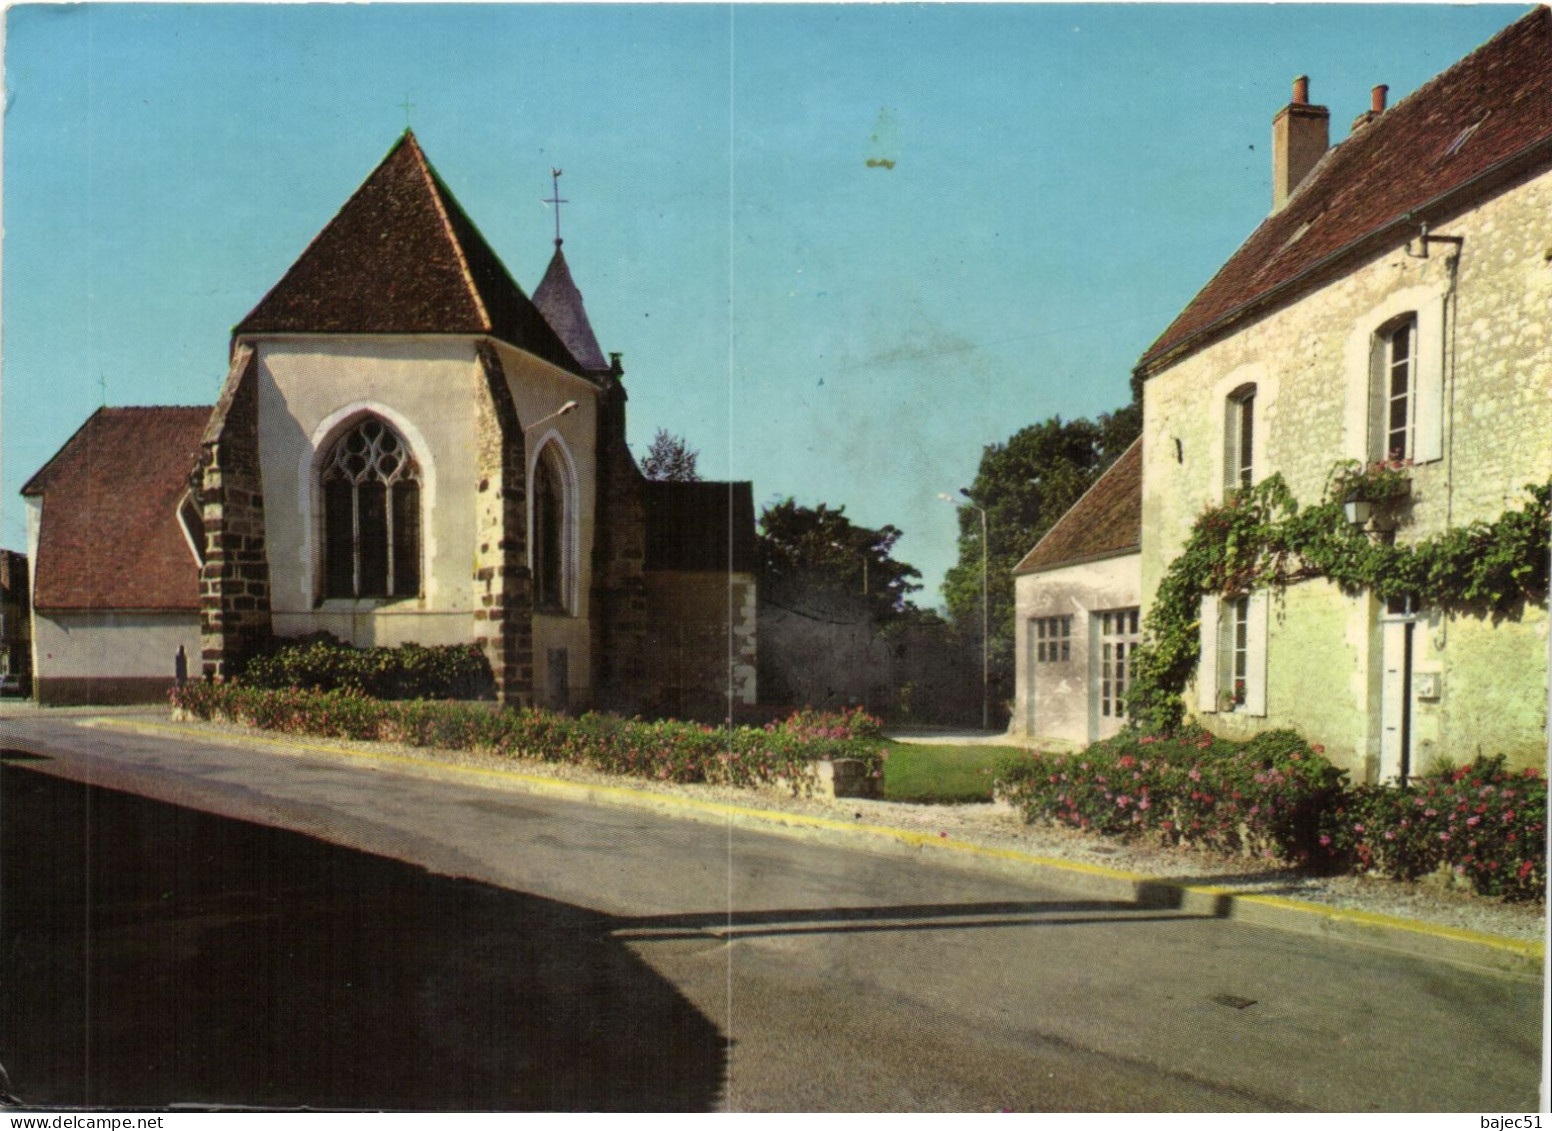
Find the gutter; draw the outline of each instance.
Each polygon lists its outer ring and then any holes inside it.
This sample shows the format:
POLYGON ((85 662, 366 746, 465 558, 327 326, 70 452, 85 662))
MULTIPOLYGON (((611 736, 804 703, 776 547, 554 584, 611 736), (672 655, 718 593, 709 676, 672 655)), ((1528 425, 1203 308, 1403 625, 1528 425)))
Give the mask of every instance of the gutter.
POLYGON ((1370 232, 1358 237, 1317 261, 1298 274, 1228 311, 1180 341, 1151 357, 1145 356, 1133 369, 1133 375, 1144 381, 1183 358, 1219 332, 1259 309, 1274 304, 1288 292, 1298 290, 1312 278, 1367 245, 1380 242, 1396 229, 1409 228, 1418 223, 1422 214, 1445 207, 1483 183, 1512 172, 1521 163, 1530 165, 1539 151, 1546 150, 1552 156, 1552 135, 1548 135, 1370 232))

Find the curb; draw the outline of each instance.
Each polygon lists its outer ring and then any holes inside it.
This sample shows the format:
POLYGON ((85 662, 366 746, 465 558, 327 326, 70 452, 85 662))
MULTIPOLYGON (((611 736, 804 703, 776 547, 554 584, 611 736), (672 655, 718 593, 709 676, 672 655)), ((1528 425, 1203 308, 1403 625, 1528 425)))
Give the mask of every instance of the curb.
POLYGON ((1546 945, 1540 941, 1516 939, 1363 911, 1342 909, 1280 896, 1238 893, 1225 887, 1180 883, 1138 873, 988 846, 929 833, 662 794, 626 786, 589 784, 495 768, 447 764, 408 755, 285 740, 258 733, 241 736, 205 732, 174 723, 154 723, 115 717, 81 719, 77 725, 198 739, 224 745, 265 746, 283 752, 359 759, 446 780, 482 779, 507 789, 564 799, 648 810, 668 815, 852 847, 866 839, 868 848, 908 856, 931 856, 943 862, 1027 879, 1034 878, 1092 897, 1128 901, 1143 907, 1175 910, 1373 947, 1422 958, 1536 978, 1542 977, 1546 945))

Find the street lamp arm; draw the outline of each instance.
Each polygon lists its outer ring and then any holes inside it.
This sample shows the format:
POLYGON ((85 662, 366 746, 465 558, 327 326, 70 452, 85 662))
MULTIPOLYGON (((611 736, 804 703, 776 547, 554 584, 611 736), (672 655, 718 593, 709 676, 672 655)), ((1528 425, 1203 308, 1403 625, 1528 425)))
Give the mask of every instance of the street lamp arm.
POLYGON ((574 400, 569 400, 555 411, 526 426, 523 430, 525 434, 549 421, 569 414, 577 410, 579 406, 578 402, 574 400))

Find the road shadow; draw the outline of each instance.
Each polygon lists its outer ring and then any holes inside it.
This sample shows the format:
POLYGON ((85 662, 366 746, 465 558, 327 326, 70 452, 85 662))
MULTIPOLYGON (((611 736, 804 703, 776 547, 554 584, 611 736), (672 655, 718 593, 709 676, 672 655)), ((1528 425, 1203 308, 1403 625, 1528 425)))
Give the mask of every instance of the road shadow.
POLYGON ((610 917, 553 901, 445 876, 303 836, 2 765, 0 769, 0 1062, 24 1105, 158 1109, 183 1104, 347 1109, 688 1111, 713 1109, 723 1086, 727 1050, 715 1026, 615 937, 610 917))

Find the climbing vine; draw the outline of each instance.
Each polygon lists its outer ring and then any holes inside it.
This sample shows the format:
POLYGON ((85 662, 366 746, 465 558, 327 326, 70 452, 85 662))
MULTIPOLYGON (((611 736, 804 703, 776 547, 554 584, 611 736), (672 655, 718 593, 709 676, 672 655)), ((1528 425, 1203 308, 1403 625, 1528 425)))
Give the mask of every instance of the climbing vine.
POLYGON ((1543 599, 1548 587, 1549 502, 1552 484, 1527 485, 1528 500, 1491 523, 1475 522, 1410 545, 1378 542, 1348 520, 1343 503, 1351 473, 1346 464, 1334 468, 1327 501, 1301 508, 1279 474, 1230 496, 1222 505, 1208 508, 1196 519, 1185 547, 1162 578, 1148 619, 1146 640, 1135 656, 1129 701, 1133 724, 1159 734, 1176 729, 1184 718, 1183 692, 1198 663, 1200 601, 1204 595, 1283 589, 1291 583, 1325 577, 1350 596, 1370 591, 1381 600, 1411 596, 1419 606, 1498 617, 1512 615, 1522 604, 1543 599))

